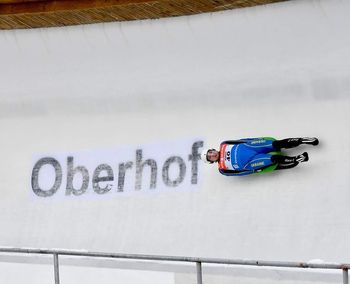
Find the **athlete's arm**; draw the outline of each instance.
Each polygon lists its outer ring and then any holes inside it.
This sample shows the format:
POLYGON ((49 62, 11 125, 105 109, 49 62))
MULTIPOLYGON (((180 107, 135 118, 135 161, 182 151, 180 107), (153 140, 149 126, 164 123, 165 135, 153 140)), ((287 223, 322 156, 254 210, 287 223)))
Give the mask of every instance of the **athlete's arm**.
POLYGON ((219 172, 224 175, 228 176, 237 175, 245 175, 253 173, 253 171, 239 171, 224 169, 219 169, 219 172))
POLYGON ((227 141, 223 141, 221 144, 233 145, 236 144, 244 143, 246 141, 236 140, 225 140, 227 141))

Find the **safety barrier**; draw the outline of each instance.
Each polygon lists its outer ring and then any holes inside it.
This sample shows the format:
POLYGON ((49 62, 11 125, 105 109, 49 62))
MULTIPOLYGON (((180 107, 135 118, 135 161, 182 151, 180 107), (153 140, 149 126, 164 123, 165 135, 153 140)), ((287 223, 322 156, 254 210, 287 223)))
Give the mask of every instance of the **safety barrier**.
POLYGON ((254 266, 293 268, 333 269, 337 269, 342 270, 343 276, 343 284, 349 284, 348 270, 350 269, 350 264, 319 263, 305 262, 293 262, 271 261, 245 260, 222 259, 216 258, 185 257, 148 255, 132 254, 104 253, 102 252, 86 252, 70 250, 46 249, 20 248, 0 248, 0 253, 38 254, 47 255, 52 255, 54 262, 54 276, 55 284, 60 284, 59 265, 59 256, 76 256, 94 258, 130 259, 136 260, 153 261, 182 262, 192 263, 196 264, 197 280, 197 284, 203 284, 202 269, 202 264, 214 264, 231 265, 254 266))

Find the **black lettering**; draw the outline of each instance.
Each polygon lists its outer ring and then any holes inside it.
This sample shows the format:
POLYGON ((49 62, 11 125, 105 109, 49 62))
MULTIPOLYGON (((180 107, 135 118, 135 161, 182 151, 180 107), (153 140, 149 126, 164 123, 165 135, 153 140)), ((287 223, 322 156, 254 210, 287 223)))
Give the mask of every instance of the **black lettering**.
POLYGON ((112 189, 112 184, 108 184, 103 188, 100 187, 99 183, 102 182, 114 181, 114 176, 112 168, 107 164, 100 164, 95 170, 93 174, 93 181, 92 179, 93 185, 93 189, 96 193, 100 194, 104 194, 108 192, 112 189), (103 171, 105 171, 107 172, 107 176, 100 177, 100 173, 103 171))
POLYGON ((142 186, 142 173, 145 165, 147 165, 151 167, 151 174, 150 189, 156 188, 157 176, 157 164, 155 160, 151 159, 145 160, 147 161, 142 162, 142 151, 143 150, 140 149, 136 150, 136 175, 135 190, 141 190, 142 186))
POLYGON ((88 171, 85 167, 81 166, 79 166, 73 169, 73 157, 69 156, 67 159, 67 174, 66 195, 70 195, 72 194, 76 196, 80 195, 86 192, 89 182, 89 175, 88 171), (73 182, 75 174, 77 173, 80 172, 82 176, 83 180, 82 184, 80 189, 75 189, 73 186, 73 182))
POLYGON ((186 171, 186 166, 183 159, 182 158, 177 156, 174 156, 167 159, 163 166, 162 173, 162 177, 164 182, 167 186, 174 187, 178 186, 178 185, 184 180, 186 171), (180 171, 179 172, 179 176, 174 181, 170 180, 169 175, 169 171, 170 165, 173 163, 178 163, 180 171))
POLYGON ((56 193, 60 186, 62 182, 62 170, 61 166, 57 160, 53 158, 49 157, 45 157, 45 158, 40 159, 35 165, 32 172, 31 182, 33 191, 35 194, 41 197, 49 197, 56 193), (55 173, 55 181, 52 187, 48 190, 44 190, 40 188, 39 183, 39 172, 43 165, 51 165, 54 167, 55 173))
POLYGON ((203 147, 203 141, 196 141, 192 146, 192 154, 189 155, 189 160, 192 161, 192 167, 191 171, 192 173, 191 180, 191 184, 197 184, 198 180, 198 160, 200 160, 200 154, 198 153, 198 149, 201 147, 203 147))
POLYGON ((127 169, 131 169, 133 164, 133 162, 129 162, 125 163, 121 163, 119 164, 118 181, 118 192, 122 192, 124 191, 125 175, 127 169))

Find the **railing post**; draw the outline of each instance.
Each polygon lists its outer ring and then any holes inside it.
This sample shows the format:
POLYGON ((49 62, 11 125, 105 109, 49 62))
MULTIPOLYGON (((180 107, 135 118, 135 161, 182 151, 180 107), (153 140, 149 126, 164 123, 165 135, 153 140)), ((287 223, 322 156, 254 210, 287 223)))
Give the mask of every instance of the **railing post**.
POLYGON ((60 283, 59 278, 59 267, 58 254, 56 253, 54 253, 54 270, 55 284, 59 284, 60 283))
POLYGON ((202 280, 202 266, 201 262, 196 262, 197 278, 197 284, 201 284, 203 283, 202 280))
POLYGON ((343 284, 349 284, 348 271, 347 267, 346 269, 345 267, 343 270, 343 284))

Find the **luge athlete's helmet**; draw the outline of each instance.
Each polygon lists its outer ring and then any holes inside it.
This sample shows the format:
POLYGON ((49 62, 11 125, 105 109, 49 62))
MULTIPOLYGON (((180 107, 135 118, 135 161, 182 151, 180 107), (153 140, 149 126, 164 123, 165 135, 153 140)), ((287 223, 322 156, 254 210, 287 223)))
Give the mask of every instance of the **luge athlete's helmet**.
POLYGON ((216 150, 212 148, 208 149, 210 148, 206 149, 202 149, 204 150, 202 151, 200 156, 202 161, 206 163, 212 164, 213 163, 215 162, 210 161, 207 159, 207 155, 208 151, 214 150, 216 150))

